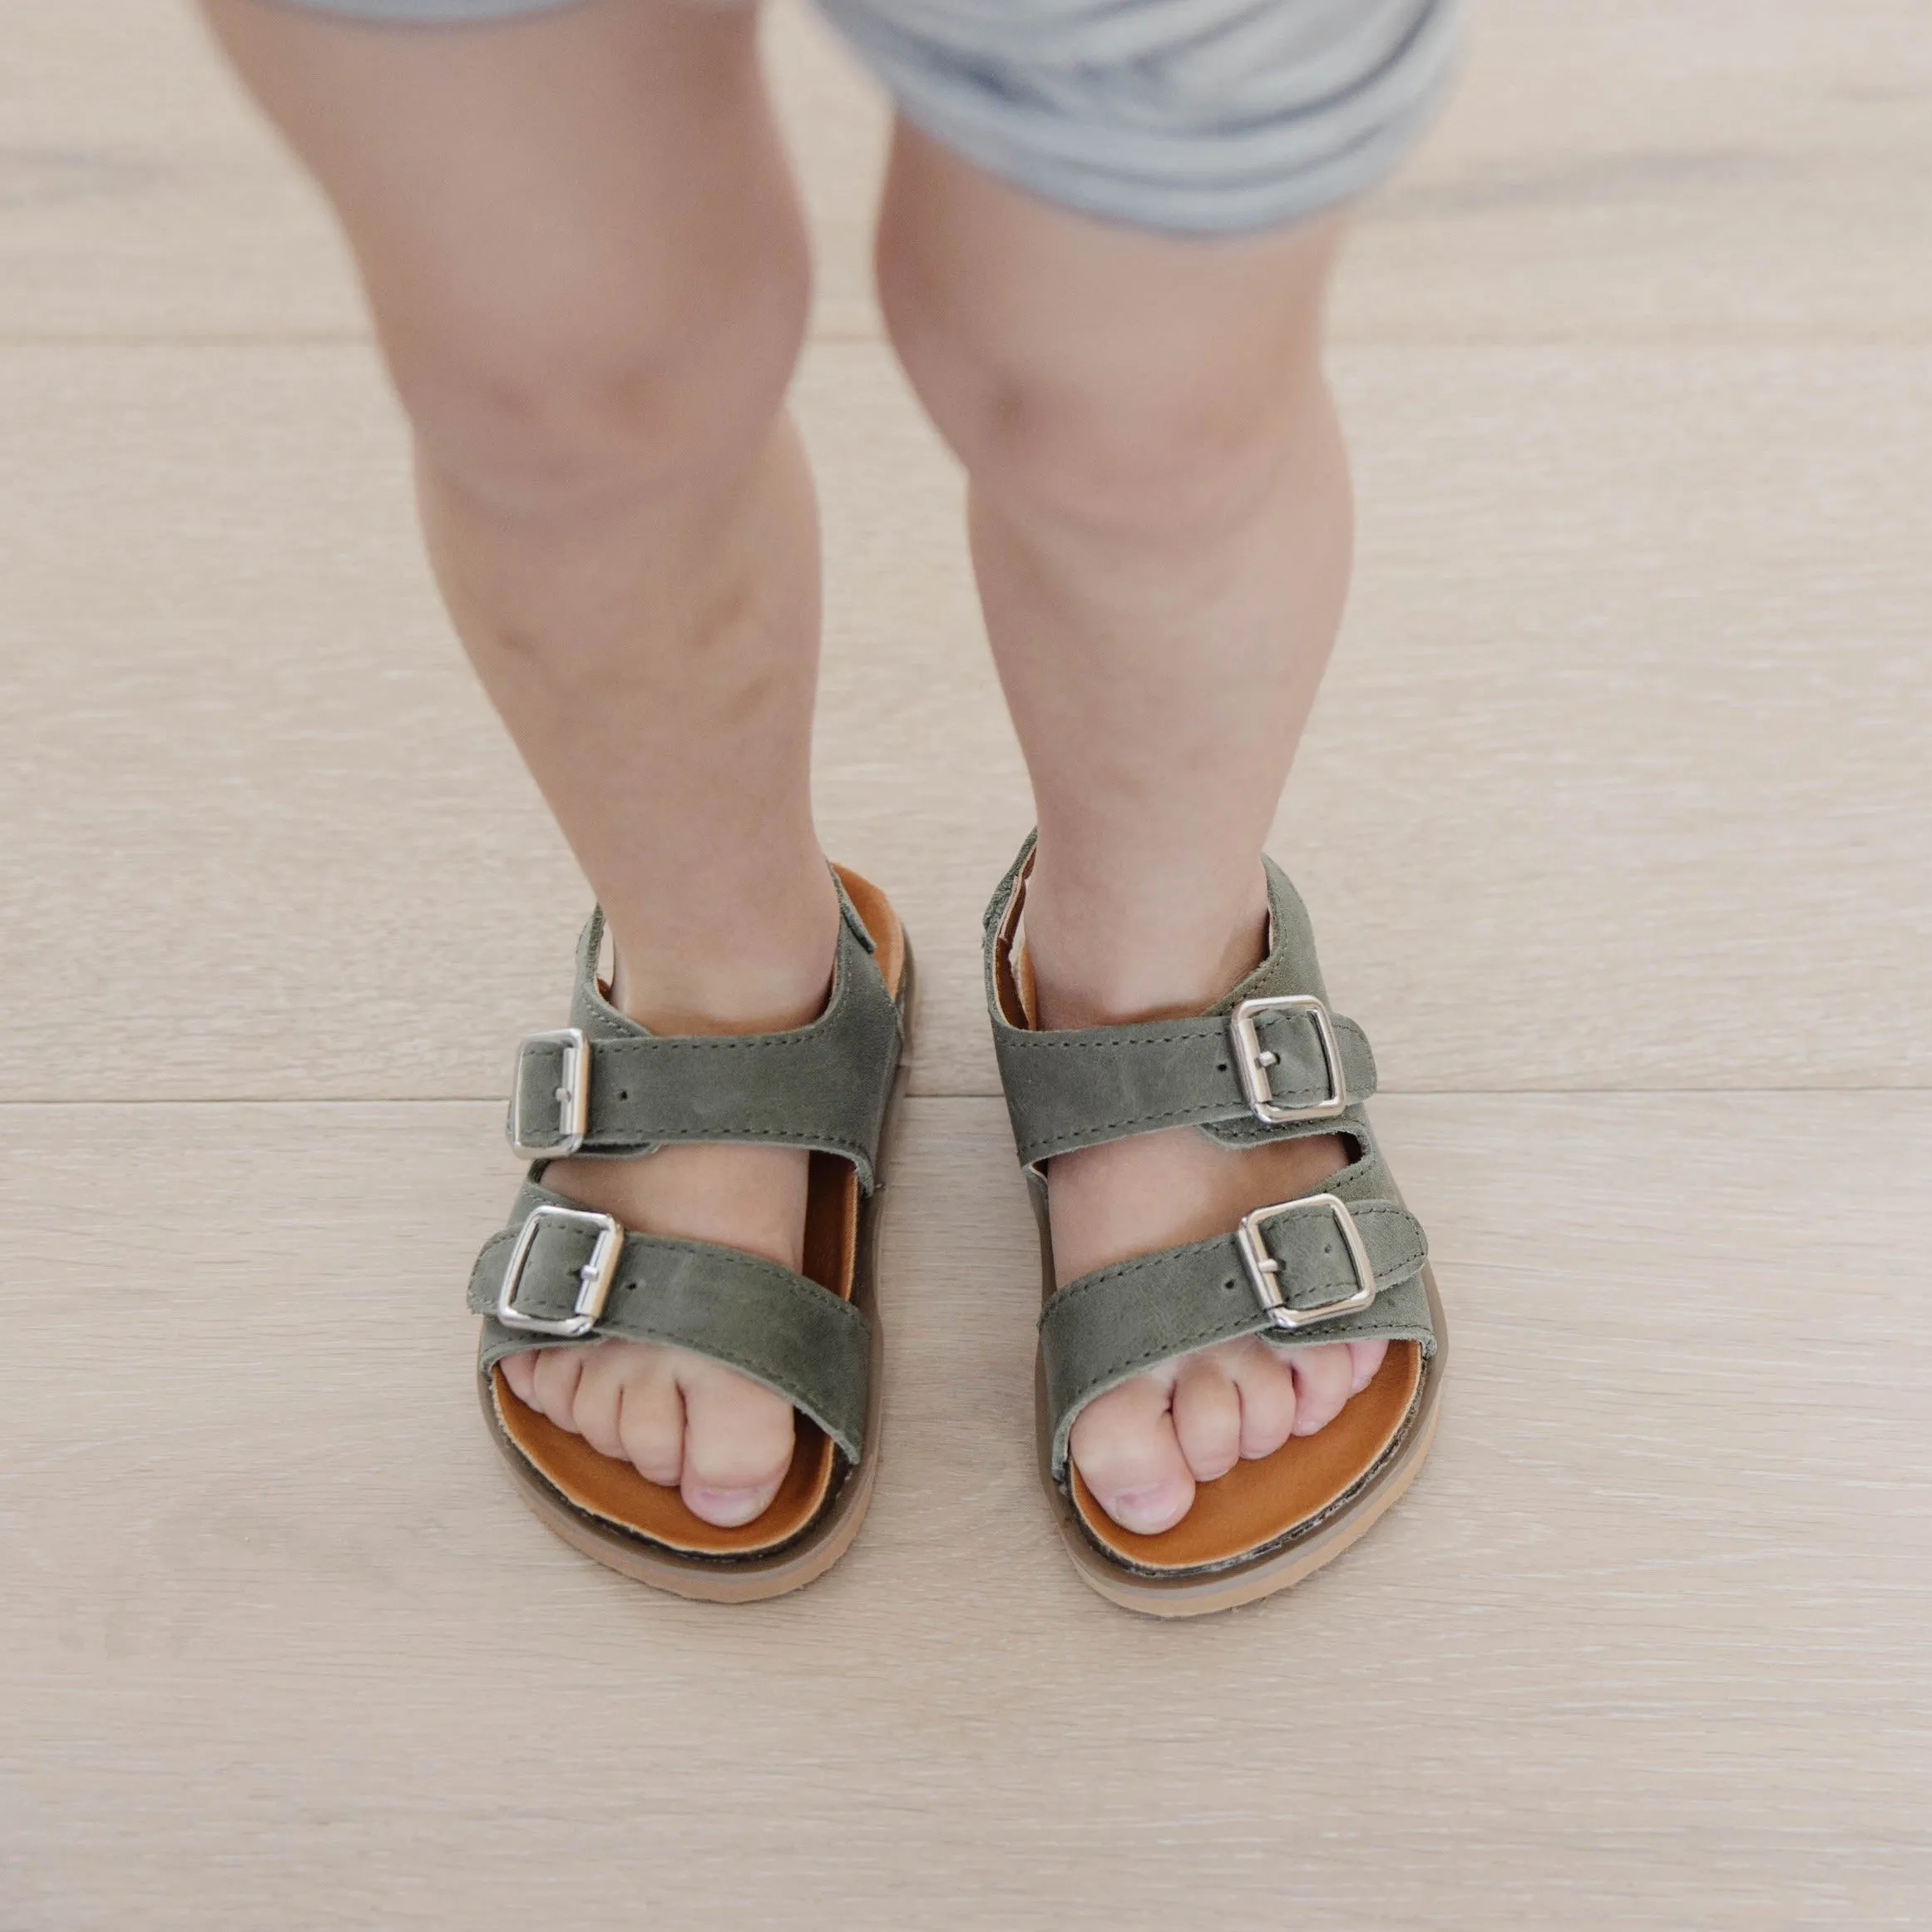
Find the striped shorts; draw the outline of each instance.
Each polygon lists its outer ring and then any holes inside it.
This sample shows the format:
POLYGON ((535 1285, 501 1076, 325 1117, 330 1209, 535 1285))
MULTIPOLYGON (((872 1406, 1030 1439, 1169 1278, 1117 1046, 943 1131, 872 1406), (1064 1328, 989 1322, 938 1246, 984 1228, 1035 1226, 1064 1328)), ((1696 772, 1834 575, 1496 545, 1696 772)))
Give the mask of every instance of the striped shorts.
MULTIPOLYGON (((1446 89, 1454 59, 1460 0, 817 0, 822 10, 880 79, 907 121, 968 161, 1046 200, 1104 220, 1177 234, 1234 234, 1287 224, 1366 191, 1386 175, 1422 128, 1446 89)), ((294 0, 296 3, 354 17, 420 24, 491 20, 544 11, 571 0, 294 0)))

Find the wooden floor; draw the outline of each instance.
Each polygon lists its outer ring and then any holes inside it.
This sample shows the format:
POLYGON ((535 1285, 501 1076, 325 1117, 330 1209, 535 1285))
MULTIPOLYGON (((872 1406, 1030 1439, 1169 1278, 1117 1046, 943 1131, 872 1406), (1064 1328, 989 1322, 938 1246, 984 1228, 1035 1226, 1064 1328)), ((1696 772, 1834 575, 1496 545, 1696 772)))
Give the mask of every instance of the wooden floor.
POLYGON ((1378 1040, 1383 1138, 1432 1236, 1457 1351, 1436 1456, 1378 1534, 1292 1596, 1194 1626, 1149 1625, 1089 1596, 1062 1558, 1030 1470, 1031 1238, 976 999, 976 912, 1029 818, 1022 772, 983 651, 958 527, 959 484, 882 347, 864 264, 884 113, 807 16, 780 11, 770 41, 823 247, 819 312, 798 394, 826 496, 830 621, 818 794, 831 847, 890 887, 917 935, 930 986, 903 1174, 887 1219, 888 1420, 879 1500, 852 1557, 802 1596, 735 1613, 660 1599, 576 1558, 518 1506, 472 1414, 462 1280, 511 1185, 497 1096, 516 1035, 556 1019, 585 892, 448 638, 410 533, 403 439, 327 220, 174 6, 0 2, 0 1290, 12 1386, 0 1452, 0 1932, 260 1932, 261 1927, 976 1930, 1925 1927, 1932 1914, 1932 44, 1917 0, 1488 0, 1460 96, 1408 175, 1366 215, 1339 301, 1336 368, 1359 461, 1363 529, 1358 594, 1275 839, 1313 904, 1337 999, 1378 1040))

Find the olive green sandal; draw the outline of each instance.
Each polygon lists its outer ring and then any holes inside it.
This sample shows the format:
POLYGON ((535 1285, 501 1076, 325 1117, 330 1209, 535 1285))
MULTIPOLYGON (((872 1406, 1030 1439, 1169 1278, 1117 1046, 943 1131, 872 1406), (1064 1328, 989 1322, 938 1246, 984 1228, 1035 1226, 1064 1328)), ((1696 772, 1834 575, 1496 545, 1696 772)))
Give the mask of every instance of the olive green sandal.
POLYGON ((470 1277, 468 1306, 483 1318, 477 1376, 483 1414, 526 1502, 563 1539, 610 1568, 683 1596, 733 1603, 780 1595, 821 1575, 851 1544, 867 1507, 880 1457, 881 1347, 875 1278, 880 1198, 903 1072, 914 984, 905 931, 883 894, 853 873, 835 867, 842 912, 832 991, 819 1018, 789 1031, 737 1036, 655 1036, 616 1010, 597 973, 603 918, 594 912, 580 942, 570 1028, 526 1038, 518 1052, 507 1131, 515 1152, 532 1163, 504 1229, 486 1243, 470 1277), (724 1362, 783 1395, 797 1410, 793 1459, 772 1504, 752 1523, 726 1529, 699 1519, 679 1496, 521 1403, 500 1371, 503 1358, 523 1349, 581 1346, 610 1337, 678 1346, 724 1362), (612 1216, 579 1207, 541 1184, 546 1163, 561 1156, 632 1158, 666 1143, 729 1141, 811 1149, 803 1272, 727 1247, 626 1231, 612 1216))
POLYGON ((1201 1614, 1254 1600, 1299 1580, 1358 1539, 1414 1480, 1433 1438, 1445 1362, 1445 1323, 1421 1226, 1401 1204, 1360 1103, 1376 1090, 1375 1061, 1360 1027, 1330 1014, 1306 910, 1284 874, 1268 861, 1269 932, 1263 963, 1205 1014, 1189 1019, 1058 1031, 1038 1030, 1020 921, 1033 847, 1030 838, 988 907, 986 925, 986 996, 1003 1085, 1040 1234, 1044 1299, 1039 1325, 1036 1416, 1040 1473, 1065 1542, 1084 1581, 1118 1605, 1161 1617, 1201 1614), (1283 1345, 1387 1338, 1391 1344, 1378 1373, 1326 1428, 1198 1486, 1189 1514, 1165 1533, 1139 1535, 1112 1522, 1088 1490, 1068 1454, 1070 1429, 1088 1401, 1159 1362, 1250 1333, 1283 1345), (1227 1234, 1145 1255, 1057 1286, 1049 1226, 1047 1164, 1055 1154, 1189 1124, 1230 1148, 1322 1134, 1349 1144, 1351 1164, 1300 1198, 1258 1207, 1227 1234))

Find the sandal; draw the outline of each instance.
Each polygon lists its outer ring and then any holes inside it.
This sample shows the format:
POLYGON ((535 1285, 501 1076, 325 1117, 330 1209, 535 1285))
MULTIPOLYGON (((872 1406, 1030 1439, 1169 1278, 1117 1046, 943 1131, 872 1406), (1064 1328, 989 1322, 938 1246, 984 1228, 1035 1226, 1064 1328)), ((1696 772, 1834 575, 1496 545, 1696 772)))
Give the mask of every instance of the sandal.
POLYGON ((1267 861, 1270 914, 1267 957, 1224 998, 1198 1018, 1070 1030, 1039 1030, 1020 919, 1034 845, 1030 838, 989 906, 986 922, 986 996, 1004 1091, 1039 1226, 1044 1285, 1035 1391, 1040 1475, 1081 1579, 1115 1604, 1164 1618, 1203 1613, 1252 1601, 1298 1581, 1358 1539, 1411 1483, 1430 1446, 1444 1367, 1444 1319, 1420 1225, 1401 1204, 1359 1103, 1376 1089, 1375 1062, 1360 1027, 1329 1013, 1306 910, 1283 872, 1267 861), (1089 1401, 1158 1362, 1249 1333, 1284 1344, 1389 1338, 1391 1345, 1376 1376, 1325 1428, 1198 1486, 1192 1510, 1177 1525, 1151 1536, 1125 1530, 1106 1515, 1070 1459, 1073 1421, 1089 1401), (1048 1218, 1046 1164, 1055 1154, 1186 1124, 1228 1147, 1327 1133, 1351 1144, 1352 1161, 1315 1193, 1253 1210, 1229 1233, 1118 1263, 1057 1287, 1048 1218))
POLYGON ((519 1048, 507 1128, 513 1150, 532 1163, 504 1229, 485 1244, 469 1281, 468 1307, 483 1317, 477 1378, 484 1416, 530 1507, 565 1540, 607 1566, 679 1595, 724 1603, 762 1599, 798 1588, 823 1573, 851 1544, 867 1509, 880 1459, 881 1347, 875 1275, 884 1147, 901 1091, 914 975, 905 931, 884 894, 853 873, 834 867, 842 912, 831 995, 819 1018, 790 1031, 738 1036, 657 1037, 618 1010, 598 975, 603 916, 594 911, 580 941, 570 1028, 528 1036, 519 1048), (581 1346, 609 1337, 674 1345, 720 1361, 783 1395, 798 1411, 793 1459, 771 1505, 749 1524, 720 1529, 691 1513, 675 1489, 658 1485, 519 1401, 497 1365, 526 1348, 581 1346), (626 1231, 612 1216, 577 1206, 541 1184, 546 1162, 566 1155, 635 1157, 667 1142, 726 1140, 811 1149, 803 1273, 727 1247, 626 1231))

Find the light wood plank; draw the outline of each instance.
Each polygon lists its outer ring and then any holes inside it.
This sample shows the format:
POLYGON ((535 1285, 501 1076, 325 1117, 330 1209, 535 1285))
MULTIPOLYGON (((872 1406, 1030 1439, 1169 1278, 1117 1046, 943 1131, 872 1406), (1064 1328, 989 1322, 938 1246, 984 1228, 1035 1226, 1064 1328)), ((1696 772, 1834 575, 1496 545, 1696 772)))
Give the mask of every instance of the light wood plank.
MULTIPOLYGON (((92 0, 84 7, 48 10, 27 0, 0 0, 0 338, 82 338, 366 337, 367 320, 352 268, 326 207, 228 72, 187 0, 92 0)), ((833 336, 877 333, 869 264, 871 212, 889 119, 882 100, 817 21, 790 6, 773 26, 770 68, 819 246, 814 327, 833 336)))
MULTIPOLYGON (((1342 288, 1337 328, 1351 340, 1916 340, 1932 334, 1932 49, 1915 0, 1866 0, 1830 8, 1791 0, 1740 12, 1716 0, 1489 0, 1478 12, 1461 91, 1394 190, 1369 210, 1342 288)), ((185 6, 101 0, 76 9, 1 0, 0 336, 304 335, 363 330, 353 286, 324 210, 232 88, 185 6)), ((877 332, 867 254, 887 114, 882 98, 815 17, 788 0, 772 20, 772 69, 820 244, 817 328, 830 335, 877 332)))
MULTIPOLYGON (((86 7, 49 10, 24 0, 0 0, 0 336, 62 339, 365 338, 368 323, 352 268, 326 206, 235 82, 185 0, 91 0, 86 7)), ((818 245, 814 329, 834 337, 878 333, 869 262, 872 213, 890 118, 882 99, 817 20, 789 6, 773 24, 769 67, 818 245)))
POLYGON ((32 0, 0 1, 0 334, 42 338, 364 334, 367 324, 352 273, 324 207, 227 74, 187 0, 89 0, 86 6, 39 7, 32 0))
POLYGON ((1470 7, 1471 42, 1462 86, 1415 161, 1368 210, 1342 286, 1337 325, 1343 334, 1380 340, 1608 340, 1711 343, 1815 339, 1925 342, 1932 330, 1932 42, 1915 0, 1871 0, 1825 8, 1799 0, 1740 8, 1719 0, 1482 0, 1470 7))
POLYGON ((882 91, 806 0, 769 0, 765 9, 765 54, 768 75, 810 222, 813 253, 813 333, 823 338, 881 338, 884 332, 873 284, 872 239, 891 130, 891 111, 882 91))
MULTIPOLYGON (((1371 1028, 1394 1088, 1915 1085, 1932 1078, 1932 778, 1923 754, 1932 718, 1921 506, 1932 495, 1932 352, 1574 350, 1346 350, 1339 363, 1364 499, 1359 594, 1276 841, 1313 903, 1337 1001, 1371 1028)), ((14 755, 0 772, 1 982, 19 1020, 0 1040, 5 1097, 482 1096, 498 1090, 513 1038, 556 1015, 584 892, 446 632, 416 552, 399 431, 363 348, 112 349, 17 348, 0 357, 0 684, 14 755), (38 1023, 72 1011, 77 961, 89 1002, 56 1050, 38 1023)), ((1029 820, 1023 773, 986 658, 959 531, 959 483, 881 348, 851 343, 816 352, 799 395, 824 485, 830 615, 818 790, 828 847, 892 891, 919 939, 929 994, 917 1078, 924 1092, 994 1092, 977 975, 979 909, 1029 820)))
POLYGON ((887 1238, 889 1416, 880 1495, 852 1558, 806 1594, 740 1613, 662 1599, 578 1559, 520 1509, 473 1416, 459 1282, 511 1178, 486 1104, 0 1109, 5 1317, 14 1356, 0 1521, 9 1587, 0 1603, 6 1921, 45 1932, 119 1925, 254 1932, 265 1922, 506 1930, 568 1912, 572 1924, 979 1928, 1359 1927, 1920 1925, 1932 1906, 1924 1605, 1932 1570, 1923 1396, 1932 1347, 1898 1298, 1932 1241, 1932 1100, 1898 1097, 1405 1099, 1382 1104, 1380 1127, 1435 1242, 1455 1350, 1443 1436, 1418 1488, 1361 1548, 1288 1598, 1184 1628, 1139 1622, 1085 1593, 1060 1554, 1030 1466, 1031 1236, 997 1102, 914 1102, 887 1238))
MULTIPOLYGON (((1333 326, 1338 340, 1358 342, 1928 340, 1932 325, 1932 44, 1915 0, 1872 0, 1825 10, 1797 0, 1750 10, 1675 0, 1487 0, 1473 10, 1463 73, 1438 122, 1391 185, 1366 201, 1340 281, 1333 326)), ((877 90, 808 8, 781 4, 773 13, 773 74, 815 220, 828 331, 877 330, 867 264, 887 129, 877 90)))

